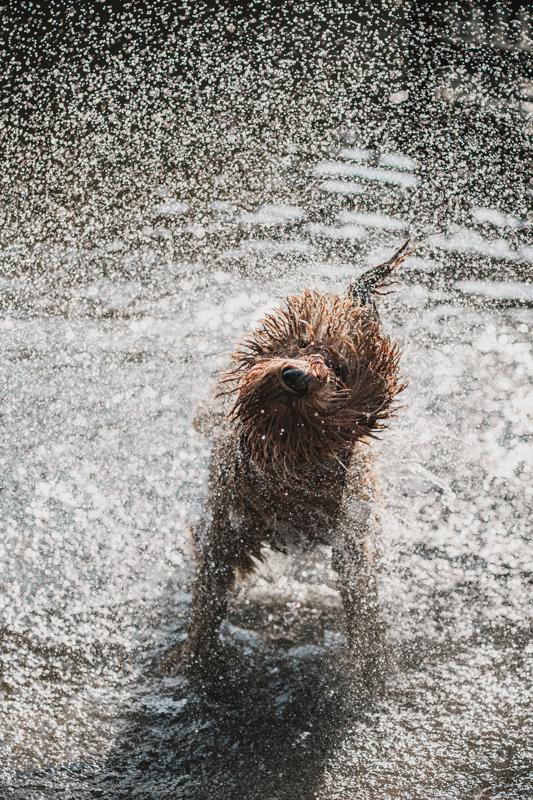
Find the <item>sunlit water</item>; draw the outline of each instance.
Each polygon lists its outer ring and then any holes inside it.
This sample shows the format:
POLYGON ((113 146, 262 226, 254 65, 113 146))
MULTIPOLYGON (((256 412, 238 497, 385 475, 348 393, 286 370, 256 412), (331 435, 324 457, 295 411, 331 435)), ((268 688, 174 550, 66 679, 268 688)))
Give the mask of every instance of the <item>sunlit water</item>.
MULTIPOLYGON (((502 4, 484 13, 452 3, 446 17, 433 17, 406 3, 369 16, 332 5, 325 17, 292 3, 283 19, 267 9, 256 19, 184 5, 180 16, 164 4, 147 14, 56 16, 40 46, 41 69, 9 67, 13 91, 4 183, 1 294, 2 596, 0 699, 1 798, 209 798, 363 800, 398 798, 513 800, 532 797, 531 650, 532 365, 533 251, 526 206, 525 139, 531 105, 525 15, 502 4), (403 345, 406 404, 377 447, 386 503, 381 560, 381 591, 391 658, 387 695, 373 699, 351 690, 342 665, 342 622, 327 550, 296 560, 276 554, 235 596, 223 635, 231 647, 230 681, 224 698, 205 698, 179 673, 171 679, 156 676, 161 655, 185 635, 193 567, 188 528, 204 502, 209 445, 191 426, 191 416, 238 337, 288 293, 308 286, 341 291, 360 269, 389 255, 410 234, 419 246, 402 270, 397 292, 379 302, 384 325, 403 345)), ((16 59, 35 52, 31 13, 19 22, 5 14, 16 59)))

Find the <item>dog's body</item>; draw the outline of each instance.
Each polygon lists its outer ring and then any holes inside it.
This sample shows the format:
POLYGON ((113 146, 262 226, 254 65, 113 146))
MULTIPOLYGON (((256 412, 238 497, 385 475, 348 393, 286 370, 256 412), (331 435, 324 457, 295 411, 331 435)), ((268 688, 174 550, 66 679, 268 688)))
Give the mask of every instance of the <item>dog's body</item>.
POLYGON ((278 550, 295 543, 332 545, 352 653, 364 674, 370 678, 375 668, 383 633, 378 610, 375 560, 377 531, 375 505, 377 489, 368 439, 392 413, 394 397, 403 388, 398 381, 398 350, 382 332, 371 296, 406 255, 405 246, 389 262, 366 273, 343 297, 315 292, 289 298, 286 307, 267 317, 234 356, 235 368, 223 377, 216 406, 207 406, 197 426, 214 434, 207 512, 195 534, 198 563, 188 644, 189 658, 195 668, 208 671, 218 654, 218 629, 226 614, 228 593, 237 577, 251 572, 267 544, 278 550))

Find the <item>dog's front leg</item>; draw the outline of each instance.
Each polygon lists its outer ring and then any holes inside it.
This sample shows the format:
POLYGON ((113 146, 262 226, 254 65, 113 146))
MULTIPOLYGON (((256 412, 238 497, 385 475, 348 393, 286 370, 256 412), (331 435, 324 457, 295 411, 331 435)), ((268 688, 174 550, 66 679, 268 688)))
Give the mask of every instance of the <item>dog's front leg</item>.
POLYGON ((235 570, 238 565, 237 550, 235 546, 235 533, 226 520, 214 518, 209 524, 197 552, 197 570, 193 590, 192 609, 187 646, 188 661, 196 671, 214 670, 220 663, 220 647, 219 632, 220 626, 226 615, 229 591, 232 587, 235 579, 235 570))
POLYGON ((383 682, 384 658, 384 628, 379 606, 377 579, 377 556, 376 541, 379 524, 369 502, 352 500, 338 528, 338 536, 333 549, 333 565, 339 576, 339 586, 346 623, 351 661, 366 684, 375 687, 381 686, 383 682))

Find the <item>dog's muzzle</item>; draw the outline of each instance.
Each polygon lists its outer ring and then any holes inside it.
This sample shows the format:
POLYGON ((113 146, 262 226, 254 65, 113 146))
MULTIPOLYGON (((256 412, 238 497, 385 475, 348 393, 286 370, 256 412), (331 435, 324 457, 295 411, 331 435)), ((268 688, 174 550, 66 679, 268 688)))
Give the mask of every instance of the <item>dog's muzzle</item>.
POLYGON ((282 382, 288 389, 299 397, 303 397, 307 392, 312 379, 311 375, 307 372, 294 367, 288 367, 282 370, 281 375, 282 382))

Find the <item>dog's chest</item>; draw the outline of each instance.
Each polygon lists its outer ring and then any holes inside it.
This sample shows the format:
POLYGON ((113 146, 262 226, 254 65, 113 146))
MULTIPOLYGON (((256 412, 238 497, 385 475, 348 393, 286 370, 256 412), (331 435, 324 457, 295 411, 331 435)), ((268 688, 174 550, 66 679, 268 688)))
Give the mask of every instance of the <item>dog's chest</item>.
POLYGON ((272 475, 265 475, 257 471, 248 463, 245 469, 241 467, 238 471, 237 490, 234 495, 234 516, 239 519, 239 527, 254 531, 258 537, 269 542, 274 548, 283 550, 294 546, 304 547, 322 543, 331 543, 341 507, 346 476, 340 470, 328 468, 318 470, 301 480, 283 481, 272 475))

